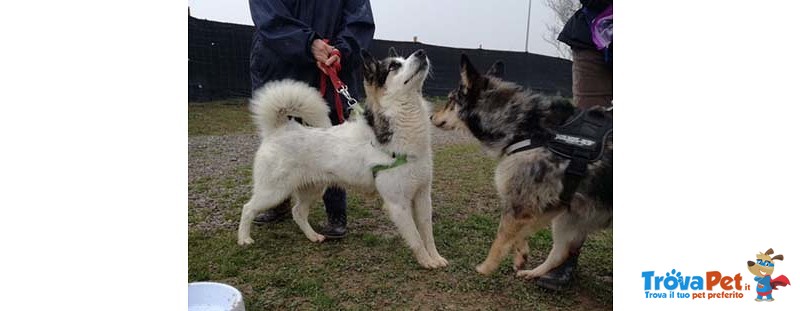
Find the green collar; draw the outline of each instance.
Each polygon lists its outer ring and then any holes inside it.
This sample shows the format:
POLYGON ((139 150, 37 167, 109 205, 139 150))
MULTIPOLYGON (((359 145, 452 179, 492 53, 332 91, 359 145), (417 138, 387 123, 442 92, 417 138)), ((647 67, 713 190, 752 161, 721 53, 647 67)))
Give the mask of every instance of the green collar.
POLYGON ((404 154, 400 154, 395 157, 395 162, 390 165, 377 165, 372 167, 371 169, 373 173, 373 176, 377 176, 375 175, 380 171, 389 169, 397 167, 407 163, 408 162, 407 157, 408 156, 404 154))

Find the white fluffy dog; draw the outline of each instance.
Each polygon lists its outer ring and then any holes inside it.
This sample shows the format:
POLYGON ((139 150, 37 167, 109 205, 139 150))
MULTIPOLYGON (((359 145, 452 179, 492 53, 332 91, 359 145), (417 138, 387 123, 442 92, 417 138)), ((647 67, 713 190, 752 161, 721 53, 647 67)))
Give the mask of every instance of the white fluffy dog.
POLYGON ((437 251, 432 232, 431 205, 432 157, 427 105, 421 94, 421 89, 428 72, 428 59, 421 49, 407 58, 391 57, 378 62, 367 53, 363 53, 367 110, 364 117, 356 117, 341 125, 332 127, 328 116, 329 108, 316 89, 300 82, 286 80, 267 84, 255 92, 250 107, 263 140, 254 159, 253 182, 253 195, 243 208, 238 231, 238 243, 242 245, 254 243, 250 235, 252 221, 258 213, 276 206, 292 195, 296 203, 292 210, 293 219, 310 241, 322 242, 325 238, 313 230, 308 221, 309 208, 328 186, 337 185, 354 187, 380 193, 385 209, 421 265, 426 268, 445 267, 448 263, 437 251), (407 163, 374 173, 372 167, 397 164, 394 155, 406 156, 407 163), (301 118, 308 127, 291 120, 289 116, 301 118))

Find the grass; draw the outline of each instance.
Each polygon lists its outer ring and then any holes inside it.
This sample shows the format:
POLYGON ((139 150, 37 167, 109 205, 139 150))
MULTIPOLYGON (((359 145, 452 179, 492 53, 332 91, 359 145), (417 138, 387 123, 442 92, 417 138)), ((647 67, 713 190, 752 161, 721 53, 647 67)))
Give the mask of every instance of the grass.
MULTIPOLYGON (((549 292, 514 277, 510 258, 506 259, 497 272, 488 277, 477 274, 473 268, 483 260, 496 233, 500 208, 493 184, 493 170, 496 162, 482 154, 478 145, 449 145, 436 151, 433 193, 435 236, 440 252, 452 265, 440 270, 426 270, 419 267, 381 209, 379 197, 348 192, 349 235, 344 240, 314 244, 309 242, 291 220, 261 227, 255 226, 252 234, 257 243, 248 247, 239 247, 236 243, 235 229, 241 206, 248 198, 239 183, 250 180, 250 169, 245 165, 230 171, 226 177, 195 179, 189 186, 190 196, 205 196, 209 200, 221 203, 212 211, 189 204, 189 222, 202 222, 216 212, 230 224, 213 228, 189 226, 189 282, 211 280, 231 284, 243 292, 248 310, 335 310, 414 309, 437 310, 580 310, 612 309, 612 283, 607 280, 612 271, 612 230, 593 234, 586 243, 579 265, 577 280, 568 291, 557 293, 549 292)), ((239 122, 249 119, 243 107, 221 103, 189 105, 190 135, 214 135, 248 133, 254 129, 239 122)), ((530 268, 542 262, 548 253, 552 239, 549 230, 543 230, 530 238, 531 254, 530 268)), ((312 226, 326 219, 320 204, 311 211, 312 226)))
POLYGON ((255 127, 249 115, 246 99, 230 99, 232 100, 217 101, 208 103, 196 104, 190 103, 188 109, 188 130, 189 136, 208 135, 217 135, 238 134, 255 133, 255 127))

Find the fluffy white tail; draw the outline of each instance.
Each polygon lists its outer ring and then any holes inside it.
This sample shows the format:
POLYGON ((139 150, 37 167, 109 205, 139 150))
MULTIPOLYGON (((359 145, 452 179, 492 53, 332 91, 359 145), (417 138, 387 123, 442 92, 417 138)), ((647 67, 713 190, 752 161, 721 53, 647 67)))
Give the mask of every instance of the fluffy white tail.
POLYGON ((331 127, 331 122, 328 116, 329 112, 328 105, 317 90, 302 82, 287 79, 268 83, 254 92, 253 96, 250 102, 250 110, 253 114, 254 121, 258 127, 261 137, 265 137, 288 122, 290 116, 302 119, 304 123, 314 127, 331 127))

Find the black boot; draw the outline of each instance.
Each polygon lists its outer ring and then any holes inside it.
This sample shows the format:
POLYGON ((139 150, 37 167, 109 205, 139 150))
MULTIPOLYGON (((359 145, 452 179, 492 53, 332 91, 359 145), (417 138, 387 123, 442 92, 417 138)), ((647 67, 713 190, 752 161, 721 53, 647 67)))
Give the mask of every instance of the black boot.
POLYGON ((333 216, 328 216, 328 224, 321 230, 320 234, 324 235, 328 239, 340 239, 345 237, 347 233, 347 227, 346 229, 347 221, 345 215, 337 215, 333 216))
POLYGON ((278 222, 288 218, 291 211, 291 200, 287 199, 278 206, 268 210, 262 214, 258 215, 254 218, 253 223, 259 225, 263 225, 269 223, 278 222))
POLYGON ((546 274, 536 280, 535 284, 540 287, 541 287, 556 291, 560 291, 566 288, 573 279, 575 271, 577 268, 578 257, 579 253, 574 253, 569 256, 566 261, 546 274))
POLYGON ((340 239, 345 237, 347 233, 346 224, 347 226, 346 205, 346 193, 343 189, 336 187, 329 187, 323 195, 323 199, 328 220, 328 224, 321 230, 320 234, 324 235, 328 239, 340 239))

